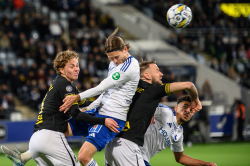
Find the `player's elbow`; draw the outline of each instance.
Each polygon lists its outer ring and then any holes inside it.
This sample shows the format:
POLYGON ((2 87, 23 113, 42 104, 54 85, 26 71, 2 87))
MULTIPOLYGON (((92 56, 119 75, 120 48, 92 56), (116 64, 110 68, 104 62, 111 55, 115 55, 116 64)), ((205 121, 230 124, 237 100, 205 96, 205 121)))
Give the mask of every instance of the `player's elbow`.
POLYGON ((195 85, 191 82, 185 82, 185 89, 192 89, 194 86, 195 85))
POLYGON ((180 157, 175 157, 175 161, 178 163, 182 163, 180 161, 180 157))

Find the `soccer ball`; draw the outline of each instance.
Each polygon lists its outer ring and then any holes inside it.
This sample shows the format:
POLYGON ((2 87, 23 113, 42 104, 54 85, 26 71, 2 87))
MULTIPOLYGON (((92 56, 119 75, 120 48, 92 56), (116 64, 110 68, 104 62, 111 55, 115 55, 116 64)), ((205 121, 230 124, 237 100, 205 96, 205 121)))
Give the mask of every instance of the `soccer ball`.
POLYGON ((170 25, 171 26, 175 28, 184 28, 191 22, 192 18, 192 14, 191 10, 188 6, 181 4, 177 4, 173 6, 168 10, 168 11, 166 16, 167 20, 170 25))

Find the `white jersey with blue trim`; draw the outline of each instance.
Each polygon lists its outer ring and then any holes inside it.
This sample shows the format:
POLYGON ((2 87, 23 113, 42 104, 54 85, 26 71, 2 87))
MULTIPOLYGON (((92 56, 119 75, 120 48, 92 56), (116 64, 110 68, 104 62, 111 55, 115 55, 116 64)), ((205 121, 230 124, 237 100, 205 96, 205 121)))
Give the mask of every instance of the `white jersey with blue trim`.
POLYGON ((144 136, 144 143, 143 147, 140 147, 143 157, 145 161, 149 162, 150 158, 157 154, 159 152, 165 149, 170 146, 172 151, 175 152, 182 152, 183 150, 183 129, 181 125, 178 125, 174 110, 165 105, 159 104, 159 105, 156 110, 155 115, 155 124, 149 126, 145 135, 144 136))
POLYGON ((101 102, 101 106, 98 111, 99 111, 99 114, 113 117, 122 120, 126 121, 127 117, 127 112, 131 103, 137 87, 140 77, 140 70, 138 61, 132 56, 129 56, 125 62, 117 66, 113 61, 110 62, 109 67, 108 78, 110 82, 114 85, 113 87, 106 90, 103 94, 101 102))

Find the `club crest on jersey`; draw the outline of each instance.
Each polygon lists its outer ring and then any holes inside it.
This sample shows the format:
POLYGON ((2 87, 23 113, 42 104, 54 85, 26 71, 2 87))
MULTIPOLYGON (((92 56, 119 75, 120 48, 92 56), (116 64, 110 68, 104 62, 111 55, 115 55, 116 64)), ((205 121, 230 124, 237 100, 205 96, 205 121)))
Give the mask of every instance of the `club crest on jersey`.
POLYGON ((120 76, 119 72, 117 72, 113 74, 112 77, 114 80, 118 80, 120 77, 120 76))
POLYGON ((102 127, 102 125, 96 125, 92 127, 89 131, 89 132, 93 132, 98 133, 102 127))
POLYGON ((66 86, 66 91, 68 92, 72 92, 73 88, 71 85, 67 85, 69 86, 66 86))

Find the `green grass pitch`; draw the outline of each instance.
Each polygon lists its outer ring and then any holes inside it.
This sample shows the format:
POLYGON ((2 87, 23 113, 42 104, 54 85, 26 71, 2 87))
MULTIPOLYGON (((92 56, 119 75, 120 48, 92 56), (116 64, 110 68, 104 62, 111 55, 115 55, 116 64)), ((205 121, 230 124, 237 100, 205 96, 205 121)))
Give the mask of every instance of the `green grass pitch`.
MULTIPOLYGON (((196 144, 189 148, 184 146, 184 153, 189 156, 198 159, 207 161, 214 162, 219 166, 250 166, 250 142, 246 142, 242 143, 226 143, 204 144, 196 144)), ((178 166, 181 164, 176 163, 172 152, 169 148, 159 153, 151 159, 150 164, 153 166, 178 166)), ((104 153, 103 151, 95 154, 94 158, 97 162, 99 166, 104 166, 104 153)), ((6 159, 2 153, 0 153, 0 166, 12 166, 12 165, 11 161, 7 158, 6 159)), ((36 165, 34 161, 30 160, 25 166, 34 166, 36 165)), ((73 149, 76 155, 79 149, 73 149)))

